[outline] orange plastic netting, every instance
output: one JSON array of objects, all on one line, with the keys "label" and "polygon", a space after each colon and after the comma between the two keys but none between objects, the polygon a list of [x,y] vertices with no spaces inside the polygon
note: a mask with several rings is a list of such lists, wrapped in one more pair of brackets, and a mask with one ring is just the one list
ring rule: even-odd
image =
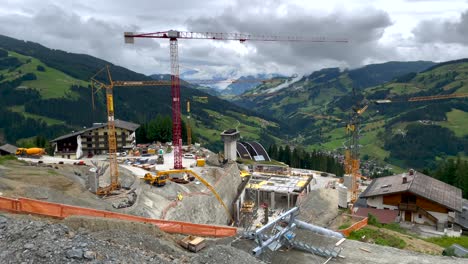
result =
[{"label": "orange plastic netting", "polygon": [[197,224],[186,222],[173,221],[147,218],[136,216],[86,208],[61,204],[46,202],[25,198],[13,199],[4,197],[0,197],[0,210],[17,213],[22,213],[35,214],[58,218],[65,218],[72,215],[77,215],[99,217],[149,223],[156,225],[162,230],[169,233],[177,233],[203,236],[224,237],[236,236],[237,229],[233,227]]}]

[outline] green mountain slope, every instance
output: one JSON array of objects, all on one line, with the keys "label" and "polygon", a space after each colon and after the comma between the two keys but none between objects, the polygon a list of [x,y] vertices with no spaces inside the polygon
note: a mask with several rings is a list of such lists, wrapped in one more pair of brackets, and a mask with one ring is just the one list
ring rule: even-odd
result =
[{"label": "green mountain slope", "polygon": [[[151,78],[88,55],[68,53],[63,51],[49,49],[37,43],[22,41],[0,35],[0,109],[2,113],[0,117],[0,142],[5,141],[13,143],[19,139],[42,135],[50,139],[61,134],[90,125],[94,122],[103,122],[106,118],[104,90],[97,94],[95,99],[96,109],[92,110],[91,90],[89,86],[89,78],[106,65],[111,65],[111,70],[114,80],[151,80]],[[260,117],[251,111],[240,108],[233,104],[202,92],[183,82],[182,88],[182,102],[198,96],[208,96],[208,102],[192,102],[192,115],[195,137],[204,143],[217,148],[221,146],[219,135],[220,131],[237,125],[246,139],[271,141],[276,140],[273,134],[278,124]],[[114,88],[116,118],[143,124],[160,115],[171,115],[170,86],[159,86],[157,87],[118,87]],[[182,111],[183,115],[186,110],[183,102]],[[225,118],[213,118],[219,116]]]},{"label": "green mountain slope", "polygon": [[[288,120],[289,129],[282,131],[289,134],[292,142],[298,142],[310,149],[342,150],[344,142],[348,140],[345,129],[352,107],[357,101],[390,98],[396,101],[402,101],[413,96],[419,96],[458,93],[467,93],[468,61],[464,59],[435,65],[428,62],[418,62],[396,63],[361,68],[358,72],[348,71],[341,72],[337,69],[324,69],[291,84],[278,91],[273,91],[278,84],[285,83],[285,79],[279,79],[277,84],[270,83],[262,85],[238,98],[235,102],[240,105],[247,106],[264,114],[284,121]],[[401,103],[389,105],[377,105],[371,104],[362,117],[362,128],[360,137],[361,151],[361,158],[387,162],[401,168],[411,167],[418,168],[434,167],[437,161],[458,155],[466,156],[468,137],[468,110],[467,99],[454,99],[450,100],[427,102]],[[352,87],[357,89],[357,97],[352,96]]]}]

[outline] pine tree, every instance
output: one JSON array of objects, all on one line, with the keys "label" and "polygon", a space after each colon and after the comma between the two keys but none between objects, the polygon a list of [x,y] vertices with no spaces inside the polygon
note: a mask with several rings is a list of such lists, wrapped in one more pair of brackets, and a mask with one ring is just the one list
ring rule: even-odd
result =
[{"label": "pine tree", "polygon": [[287,165],[291,165],[291,150],[289,146],[290,145],[286,145],[284,151],[284,163],[289,164]]}]

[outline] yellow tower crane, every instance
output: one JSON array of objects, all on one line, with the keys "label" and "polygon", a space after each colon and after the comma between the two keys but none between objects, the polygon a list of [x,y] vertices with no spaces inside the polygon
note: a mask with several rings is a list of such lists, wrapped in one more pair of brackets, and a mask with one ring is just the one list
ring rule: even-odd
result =
[{"label": "yellow tower crane", "polygon": [[[116,135],[115,124],[114,111],[113,88],[113,82],[111,76],[108,65],[95,74],[91,79],[91,83],[94,91],[94,87],[97,91],[101,89],[105,89],[106,93],[107,119],[108,133],[107,131],[108,139],[108,147],[110,178],[110,184],[105,187],[98,187],[96,194],[99,195],[106,195],[117,189],[120,189],[119,174],[117,160],[117,148]],[[97,79],[98,75],[105,70],[109,85]],[[93,106],[94,104],[94,95],[93,97]]]}]

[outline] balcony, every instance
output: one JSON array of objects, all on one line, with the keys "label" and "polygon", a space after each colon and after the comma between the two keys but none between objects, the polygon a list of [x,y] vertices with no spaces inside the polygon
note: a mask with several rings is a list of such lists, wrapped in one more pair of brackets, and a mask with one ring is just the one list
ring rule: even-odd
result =
[{"label": "balcony", "polygon": [[400,203],[398,207],[399,209],[399,210],[403,211],[407,211],[416,212],[418,211],[418,206],[415,204]]}]

